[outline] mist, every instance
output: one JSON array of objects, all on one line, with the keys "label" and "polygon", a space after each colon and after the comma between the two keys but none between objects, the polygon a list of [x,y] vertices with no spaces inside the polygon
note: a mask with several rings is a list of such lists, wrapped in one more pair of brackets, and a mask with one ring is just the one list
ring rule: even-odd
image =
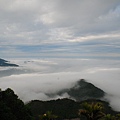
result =
[{"label": "mist", "polygon": [[[10,67],[0,68],[0,86],[2,90],[9,88],[13,89],[15,92],[19,97],[21,99],[25,102],[27,102],[31,100],[48,100],[60,98],[69,98],[70,96],[66,93],[60,96],[56,94],[55,93],[59,92],[59,91],[67,88],[71,88],[75,85],[78,80],[83,79],[91,83],[105,91],[107,94],[105,97],[110,103],[113,109],[120,111],[120,89],[119,84],[120,86],[120,79],[119,81],[120,75],[120,62],[117,60],[106,60],[100,59],[102,60],[88,59],[42,59],[35,59],[27,60],[21,59],[23,60],[13,60],[12,62],[20,65],[21,66],[16,68],[14,67]],[[52,96],[47,95],[51,93],[55,94],[56,95]],[[10,73],[8,74],[5,73]]]}]

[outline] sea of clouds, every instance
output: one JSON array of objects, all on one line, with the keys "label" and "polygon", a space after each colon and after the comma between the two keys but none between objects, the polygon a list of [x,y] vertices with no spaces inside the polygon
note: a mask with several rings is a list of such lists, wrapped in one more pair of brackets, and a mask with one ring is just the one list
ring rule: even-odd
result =
[{"label": "sea of clouds", "polygon": [[40,100],[48,100],[67,97],[69,98],[69,95],[66,93],[60,96],[59,95],[49,96],[48,94],[55,93],[66,88],[71,88],[75,85],[78,80],[83,79],[94,84],[96,86],[100,88],[106,92],[108,94],[104,97],[110,102],[110,105],[116,110],[120,111],[120,86],[119,88],[120,82],[120,61],[118,60],[107,60],[100,59],[102,60],[92,59],[41,59],[34,59],[26,60],[22,59],[20,60],[11,60],[12,63],[15,63],[19,65],[19,67],[0,67],[0,87],[3,91],[4,90],[8,88],[12,88],[15,92],[24,102],[28,102],[28,101],[37,99]]}]

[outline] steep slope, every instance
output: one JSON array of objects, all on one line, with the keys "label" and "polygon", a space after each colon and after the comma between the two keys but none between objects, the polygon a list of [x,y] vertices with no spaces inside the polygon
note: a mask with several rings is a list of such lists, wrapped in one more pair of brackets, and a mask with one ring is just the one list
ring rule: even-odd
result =
[{"label": "steep slope", "polygon": [[79,80],[73,88],[67,89],[61,91],[60,90],[58,94],[61,95],[65,93],[67,93],[70,97],[71,98],[76,100],[77,101],[81,101],[89,99],[100,99],[104,97],[105,93],[104,91],[99,88],[95,86],[91,83],[88,82],[83,79],[82,79],[80,80]]},{"label": "steep slope", "polygon": [[9,66],[14,67],[18,67],[18,65],[9,63],[10,62],[3,59],[0,59],[0,67],[11,67]]},{"label": "steep slope", "polygon": [[78,101],[80,101],[88,99],[100,99],[104,97],[105,93],[104,91],[99,88],[95,86],[91,83],[84,81],[86,80],[81,79],[81,80],[77,82],[76,86],[70,89],[68,92],[69,95]]}]

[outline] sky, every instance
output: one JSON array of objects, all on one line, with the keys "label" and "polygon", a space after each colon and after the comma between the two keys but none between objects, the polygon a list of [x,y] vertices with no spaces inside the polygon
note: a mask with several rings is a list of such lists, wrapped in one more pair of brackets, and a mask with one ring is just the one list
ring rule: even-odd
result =
[{"label": "sky", "polygon": [[120,35],[120,0],[78,0],[4,0],[0,0],[0,57],[3,58],[97,58],[116,59],[120,59],[120,39],[119,41]]},{"label": "sky", "polygon": [[0,88],[5,89],[9,87],[13,89],[18,96],[25,102],[36,99],[43,100],[47,100],[62,97],[69,97],[67,93],[66,93],[61,96],[57,95],[51,98],[47,94],[56,92],[66,88],[70,88],[74,86],[79,79],[84,79],[92,83],[103,90],[107,93],[106,98],[110,103],[113,108],[120,111],[120,86],[119,88],[120,82],[120,16],[120,0],[0,0],[0,57],[11,62],[20,65],[16,68],[12,67],[0,67]]}]

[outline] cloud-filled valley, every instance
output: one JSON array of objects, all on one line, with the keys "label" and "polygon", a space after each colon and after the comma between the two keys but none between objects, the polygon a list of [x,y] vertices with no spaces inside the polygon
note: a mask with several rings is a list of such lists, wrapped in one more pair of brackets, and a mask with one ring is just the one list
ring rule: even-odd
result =
[{"label": "cloud-filled valley", "polygon": [[119,102],[120,98],[119,89],[120,80],[119,82],[120,72],[120,62],[117,60],[105,60],[85,59],[79,59],[75,60],[71,59],[61,59],[40,60],[41,59],[37,60],[34,59],[29,61],[19,60],[13,60],[13,63],[17,63],[21,66],[17,68],[13,68],[7,67],[9,68],[1,68],[0,72],[0,76],[2,76],[3,72],[2,73],[3,69],[5,74],[6,71],[14,71],[12,72],[7,77],[7,75],[0,78],[0,85],[2,89],[11,88],[15,91],[24,102],[28,102],[28,101],[36,99],[43,100],[47,100],[66,97],[71,97],[66,93],[62,94],[61,96],[57,95],[57,94],[51,97],[48,94],[56,93],[64,89],[71,88],[81,79],[85,79],[87,81],[92,83],[103,90],[107,93],[106,99],[108,99],[109,100],[112,107],[117,110],[120,110]]}]

